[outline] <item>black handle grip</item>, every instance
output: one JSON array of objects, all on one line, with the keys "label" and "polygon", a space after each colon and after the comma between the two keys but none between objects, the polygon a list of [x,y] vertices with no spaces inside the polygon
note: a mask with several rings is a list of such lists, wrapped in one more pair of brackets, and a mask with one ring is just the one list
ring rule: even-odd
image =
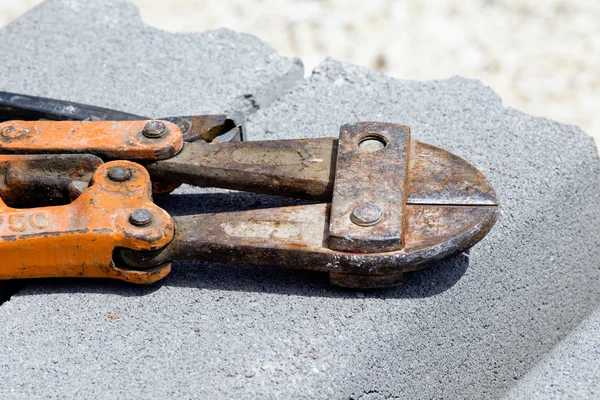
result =
[{"label": "black handle grip", "polygon": [[[77,121],[92,120],[123,121],[128,120],[147,120],[151,118],[109,109],[72,102],[27,95],[0,91],[0,122],[15,120],[33,121],[42,119],[51,120],[73,120]],[[190,142],[202,139],[205,132],[218,127],[212,134],[218,136],[218,141],[222,142],[239,141],[244,140],[244,121],[242,116],[237,113],[226,115],[177,116],[157,118],[163,120],[167,120],[179,126],[183,133],[185,141]],[[211,137],[205,140],[211,141],[217,138]]]},{"label": "black handle grip", "polygon": [[140,116],[109,109],[71,102],[26,95],[7,92],[0,92],[0,121],[17,120],[37,120],[41,119],[56,120],[143,120],[148,118]]}]

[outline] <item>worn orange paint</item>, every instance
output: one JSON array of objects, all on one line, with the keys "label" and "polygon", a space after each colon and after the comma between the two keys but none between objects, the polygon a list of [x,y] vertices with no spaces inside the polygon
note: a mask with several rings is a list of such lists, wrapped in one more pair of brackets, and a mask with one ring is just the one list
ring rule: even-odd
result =
[{"label": "worn orange paint", "polygon": [[[115,161],[101,165],[94,175],[92,186],[69,205],[24,209],[9,208],[0,198],[0,279],[55,277],[84,277],[111,278],[145,284],[155,282],[168,274],[171,268],[170,263],[147,270],[136,270],[120,267],[113,259],[114,248],[122,247],[137,250],[155,250],[168,244],[174,237],[173,220],[165,211],[152,203],[150,178],[147,172],[141,165],[127,161]],[[129,215],[136,209],[148,209],[153,215],[153,223],[144,227],[136,227],[129,222]],[[130,179],[124,182],[113,182],[107,176],[107,170],[117,166],[128,168],[132,173]]]},{"label": "worn orange paint", "polygon": [[176,125],[167,121],[161,121],[168,127],[166,132],[161,138],[146,138],[142,133],[144,126],[150,121],[8,121],[0,124],[0,153],[6,154],[65,153],[89,153],[114,159],[122,159],[133,160],[137,159],[150,160],[158,160],[170,158],[179,152],[183,147],[183,134]]}]

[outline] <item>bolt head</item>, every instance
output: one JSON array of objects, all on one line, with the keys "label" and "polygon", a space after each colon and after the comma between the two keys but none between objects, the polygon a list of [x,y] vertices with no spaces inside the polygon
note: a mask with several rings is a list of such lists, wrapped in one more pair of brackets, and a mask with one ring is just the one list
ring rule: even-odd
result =
[{"label": "bolt head", "polygon": [[130,179],[132,174],[130,169],[121,166],[117,166],[108,169],[107,176],[108,176],[110,180],[117,182],[122,182],[126,181]]},{"label": "bolt head", "polygon": [[371,203],[364,203],[354,208],[350,216],[351,221],[355,224],[361,226],[371,226],[376,224],[383,218],[383,213],[381,209],[378,205]]},{"label": "bolt head", "polygon": [[12,133],[16,131],[16,130],[13,126],[9,126],[4,128],[0,131],[0,135],[4,137],[10,137]]},{"label": "bolt head", "polygon": [[145,209],[137,209],[132,212],[129,217],[129,221],[132,225],[136,226],[141,227],[147,226],[151,224],[153,220],[153,215],[149,210]]},{"label": "bolt head", "polygon": [[19,140],[27,138],[30,132],[28,128],[17,125],[10,125],[3,128],[0,132],[0,138],[4,141],[9,142],[13,140]]},{"label": "bolt head", "polygon": [[163,136],[167,130],[166,126],[163,122],[159,121],[149,121],[145,126],[142,132],[143,135],[148,138],[159,138]]}]

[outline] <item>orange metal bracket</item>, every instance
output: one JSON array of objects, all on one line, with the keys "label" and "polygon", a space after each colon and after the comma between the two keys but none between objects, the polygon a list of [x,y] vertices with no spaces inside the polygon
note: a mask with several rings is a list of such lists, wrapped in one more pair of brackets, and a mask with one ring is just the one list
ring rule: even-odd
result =
[{"label": "orange metal bracket", "polygon": [[[164,121],[12,121],[0,123],[0,148],[3,154],[64,153],[88,153],[115,159],[127,159],[160,160],[170,158],[179,152],[183,147],[183,134],[176,124]],[[164,129],[160,132],[148,133],[147,127],[153,123],[158,124]]]},{"label": "orange metal bracket", "polygon": [[114,249],[121,247],[136,250],[155,250],[165,246],[174,238],[174,227],[172,218],[163,210],[152,203],[150,178],[147,172],[141,165],[126,161],[115,161],[101,165],[94,174],[93,185],[69,205],[24,209],[9,208],[0,198],[0,279],[36,278],[45,277],[90,277],[118,279],[135,283],[148,284],[161,279],[170,272],[171,264],[165,264],[143,271],[120,267],[113,260]]}]

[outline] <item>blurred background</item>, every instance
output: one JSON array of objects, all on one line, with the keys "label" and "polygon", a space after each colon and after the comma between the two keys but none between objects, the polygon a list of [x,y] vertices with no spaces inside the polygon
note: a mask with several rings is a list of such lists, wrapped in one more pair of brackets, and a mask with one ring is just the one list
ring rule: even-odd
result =
[{"label": "blurred background", "polygon": [[[438,1],[428,0],[181,0],[130,0],[140,8],[141,17],[149,24],[168,31],[191,32],[223,27],[256,35],[284,55],[298,57],[303,60],[308,74],[323,59],[328,56],[379,70],[397,78],[419,80],[441,79],[457,75],[478,79],[499,93],[505,104],[529,113],[580,126],[600,144],[600,0],[456,0]],[[0,0],[0,28],[42,1],[40,0]]]}]

